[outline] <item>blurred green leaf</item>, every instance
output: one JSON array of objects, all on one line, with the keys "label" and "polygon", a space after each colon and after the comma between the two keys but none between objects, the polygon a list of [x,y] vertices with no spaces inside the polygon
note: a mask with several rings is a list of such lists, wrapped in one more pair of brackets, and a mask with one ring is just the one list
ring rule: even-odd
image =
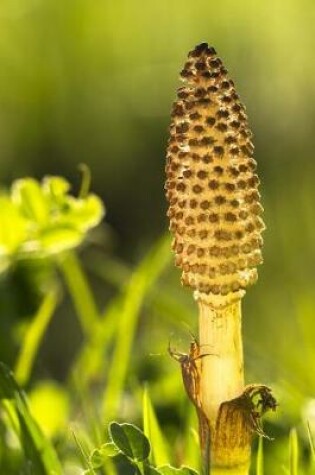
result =
[{"label": "blurred green leaf", "polygon": [[93,450],[91,454],[89,459],[92,467],[96,469],[104,466],[105,468],[108,461],[108,457],[115,457],[119,453],[119,449],[118,448],[113,441],[108,443],[104,444],[99,448]]},{"label": "blurred green leaf", "polygon": [[[89,446],[88,434],[81,428],[80,427],[75,430],[71,430],[72,435],[80,456],[81,462],[84,467],[93,471],[93,468],[90,462],[90,458],[89,455],[88,455],[91,449]],[[78,433],[79,430],[79,435]]]},{"label": "blurred green leaf", "polygon": [[44,336],[50,321],[56,308],[58,301],[58,294],[56,289],[50,289],[47,293],[33,318],[28,326],[26,333],[24,337],[18,358],[16,362],[15,371],[16,378],[19,383],[23,385],[27,382],[30,376],[35,358],[41,342]]},{"label": "blurred green leaf", "polygon": [[9,258],[6,256],[1,255],[1,252],[0,254],[0,273],[2,273],[6,271],[10,266],[11,263]]},{"label": "blurred green leaf", "polygon": [[108,442],[108,443],[102,445],[100,451],[101,449],[102,454],[107,456],[108,457],[112,457],[116,455],[118,450],[116,445],[112,442]]},{"label": "blurred green leaf", "polygon": [[59,266],[62,272],[75,307],[77,316],[80,322],[82,329],[86,336],[93,334],[95,326],[99,321],[99,314],[92,290],[80,261],[74,252],[67,252],[62,255],[58,261]]},{"label": "blurred green leaf", "polygon": [[141,430],[135,426],[131,424],[124,423],[120,424],[116,422],[112,422],[109,426],[109,433],[112,440],[115,444],[125,455],[133,460],[137,461],[141,461],[145,460],[149,457],[150,451],[150,442]]},{"label": "blurred green leaf", "polygon": [[[69,395],[65,388],[53,381],[49,380],[45,381],[40,381],[29,394],[29,406],[33,416],[40,426],[47,437],[52,438],[66,430],[70,411],[70,404]],[[53,406],[54,410],[50,411]]]},{"label": "blurred green leaf", "polygon": [[57,254],[78,246],[83,240],[88,230],[97,225],[101,220],[104,214],[104,207],[100,198],[93,194],[89,194],[83,198],[76,198],[67,193],[70,187],[69,183],[63,177],[52,176],[44,178],[41,183],[32,178],[19,179],[12,183],[11,195],[1,194],[0,199],[0,271],[4,271],[10,264],[10,256],[14,254],[19,258],[42,258],[50,255]]},{"label": "blurred green leaf", "polygon": [[150,465],[148,465],[146,464],[143,469],[143,471],[144,475],[161,475],[162,472],[161,472],[156,468]]},{"label": "blurred green leaf", "polygon": [[307,432],[308,438],[311,454],[311,464],[315,470],[315,448],[313,436],[309,422],[307,420]]},{"label": "blurred green leaf", "polygon": [[35,224],[42,226],[46,224],[48,220],[49,212],[48,206],[42,189],[39,183],[34,178],[23,178],[15,181],[12,186],[12,200],[19,208],[22,215]]},{"label": "blurred green leaf", "polygon": [[198,424],[196,411],[194,407],[186,401],[183,401],[183,408],[181,413],[186,416],[185,425],[185,430],[183,434],[184,454],[182,461],[182,464],[185,466],[191,467],[195,469],[200,466],[200,447],[198,429],[197,430]]},{"label": "blurred green leaf", "polygon": [[93,469],[97,469],[102,467],[104,463],[104,457],[108,456],[106,454],[104,455],[101,449],[94,449],[90,456],[90,462],[92,466]]},{"label": "blurred green leaf", "polygon": [[152,448],[150,458],[151,462],[157,465],[162,465],[168,463],[170,459],[169,457],[167,443],[163,436],[150,398],[149,392],[147,387],[145,387],[143,395],[143,421],[144,433],[150,441]]},{"label": "blurred green leaf", "polygon": [[263,447],[263,437],[260,436],[259,438],[258,447],[256,458],[256,475],[264,475],[264,463],[263,456],[264,458]]},{"label": "blurred green leaf", "polygon": [[11,254],[17,251],[27,236],[28,228],[28,222],[19,212],[17,207],[13,204],[8,196],[4,195],[0,196],[0,257]]},{"label": "blurred green leaf", "polygon": [[60,463],[53,447],[45,437],[29,411],[23,392],[19,388],[11,372],[7,366],[0,362],[0,399],[10,400],[11,405],[11,409],[15,414],[18,421],[20,429],[17,434],[19,436],[21,444],[24,450],[27,462],[31,464],[32,472],[37,475],[61,475],[62,471]]},{"label": "blurred green leaf", "polygon": [[100,220],[104,213],[104,207],[101,200],[97,196],[93,194],[89,194],[86,198],[82,199],[69,196],[67,199],[67,206],[59,218],[60,222],[62,223],[71,225],[75,227],[80,231],[84,232],[98,224]]},{"label": "blurred green leaf", "polygon": [[171,257],[169,236],[163,236],[153,247],[133,273],[127,286],[122,302],[122,306],[117,308],[116,316],[112,313],[112,317],[117,318],[118,324],[115,348],[109,371],[108,382],[105,392],[103,402],[103,411],[104,417],[108,418],[115,417],[119,406],[127,371],[133,341],[136,330],[140,310],[146,295],[169,263]]},{"label": "blurred green leaf", "polygon": [[38,248],[46,255],[52,254],[56,254],[75,247],[79,245],[82,241],[84,237],[80,230],[77,229],[68,224],[64,224],[56,223],[57,224],[47,227],[40,232],[38,238]]},{"label": "blurred green leaf", "polygon": [[[116,469],[115,475],[121,474],[126,475],[143,475],[143,471],[141,472],[138,465],[143,465],[142,461],[138,463],[125,455],[121,452],[119,452],[113,459],[117,468]],[[106,474],[107,475],[107,471]]]},{"label": "blurred green leaf", "polygon": [[299,448],[297,432],[295,428],[292,428],[290,432],[289,440],[289,444],[290,466],[290,475],[298,475],[299,469]]},{"label": "blurred green leaf", "polygon": [[43,180],[43,193],[51,199],[52,203],[59,204],[64,204],[64,198],[66,194],[70,189],[70,184],[65,178],[57,176],[46,176]]}]

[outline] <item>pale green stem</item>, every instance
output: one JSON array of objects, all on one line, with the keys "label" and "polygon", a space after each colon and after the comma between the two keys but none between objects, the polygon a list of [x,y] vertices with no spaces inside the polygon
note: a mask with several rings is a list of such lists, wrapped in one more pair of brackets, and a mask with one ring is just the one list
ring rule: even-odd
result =
[{"label": "pale green stem", "polygon": [[256,475],[264,475],[264,463],[263,444],[263,437],[260,436],[259,439],[257,454],[256,467]]},{"label": "pale green stem", "polygon": [[298,475],[299,456],[299,452],[298,439],[297,432],[295,428],[292,428],[290,432],[289,441],[290,463],[290,475]]},{"label": "pale green stem", "polygon": [[78,259],[75,253],[69,252],[59,260],[59,266],[63,274],[64,278],[69,290],[70,295],[73,301],[82,330],[85,336],[92,335],[95,324],[99,321],[99,313],[92,293],[89,284]]},{"label": "pale green stem", "polygon": [[244,441],[243,426],[236,425],[235,417],[228,417],[223,421],[224,427],[224,432],[218,430],[218,423],[222,424],[220,417],[220,408],[222,404],[240,396],[244,390],[244,370],[241,325],[241,302],[238,301],[221,309],[215,309],[199,301],[199,335],[201,352],[205,355],[201,364],[200,392],[203,410],[207,418],[210,427],[211,475],[248,475],[250,462],[250,440]]},{"label": "pale green stem", "polygon": [[170,261],[169,240],[163,237],[149,254],[142,262],[131,278],[123,299],[122,305],[117,314],[117,334],[112,361],[108,373],[108,383],[103,400],[103,416],[105,420],[110,420],[116,416],[120,403],[123,388],[128,369],[128,366],[139,315],[144,299],[150,289]]},{"label": "pale green stem", "polygon": [[58,300],[58,293],[56,289],[51,289],[46,295],[36,314],[30,323],[26,332],[15,367],[15,376],[20,385],[24,385],[28,382],[39,347],[45,333],[56,308]]},{"label": "pale green stem", "polygon": [[90,168],[85,164],[83,163],[79,165],[79,169],[82,174],[82,180],[80,189],[79,194],[79,198],[84,199],[88,194],[90,189],[91,181],[91,173]]}]

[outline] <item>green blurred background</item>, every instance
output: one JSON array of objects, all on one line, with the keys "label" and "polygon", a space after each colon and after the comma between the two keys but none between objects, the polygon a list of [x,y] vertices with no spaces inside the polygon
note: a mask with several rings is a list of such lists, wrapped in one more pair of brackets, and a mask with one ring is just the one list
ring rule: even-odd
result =
[{"label": "green blurred background", "polygon": [[[267,240],[281,237],[290,208],[281,209],[294,192],[296,206],[310,211],[313,164],[311,158],[314,111],[313,51],[315,40],[312,28],[314,20],[314,6],[312,1],[223,1],[215,3],[198,0],[194,2],[162,1],[157,2],[82,0],[2,0],[0,10],[1,43],[0,48],[0,116],[1,176],[4,183],[17,177],[31,174],[58,173],[74,178],[78,162],[86,162],[91,168],[94,179],[94,189],[104,197],[108,210],[108,221],[115,228],[118,250],[130,256],[165,229],[163,187],[163,168],[170,106],[175,94],[178,73],[189,49],[201,41],[207,41],[215,46],[225,62],[247,107],[255,135],[256,153],[268,215],[272,207]],[[305,222],[297,223],[294,227],[306,230]],[[297,242],[293,232],[289,242]],[[299,212],[296,220],[302,219],[303,213]],[[303,247],[306,255],[306,241],[304,236]],[[272,242],[275,250],[278,243]]]},{"label": "green blurred background", "polygon": [[[144,1],[138,0],[0,0],[0,174],[3,187],[18,177],[51,174],[65,175],[78,188],[78,164],[84,162],[92,169],[93,190],[103,198],[107,209],[106,223],[81,254],[100,305],[105,305],[139,260],[167,229],[166,208],[163,189],[165,152],[170,109],[178,82],[178,75],[188,51],[196,44],[205,41],[214,46],[224,61],[246,106],[253,131],[266,221],[264,264],[261,269],[258,285],[249,291],[244,303],[244,331],[248,381],[262,381],[274,385],[281,401],[278,417],[272,419],[275,431],[285,433],[286,428],[299,422],[307,401],[315,396],[314,360],[315,356],[315,163],[314,156],[315,94],[314,36],[315,8],[314,0],[223,0],[216,2],[201,0],[190,2],[175,0]],[[185,314],[176,324],[167,309],[144,310],[138,327],[139,355],[130,355],[136,379],[152,379],[152,373],[177,372],[165,358],[157,362],[147,358],[149,353],[164,353],[171,331],[186,331],[182,319],[195,329],[194,307],[190,293],[180,288],[179,273],[169,266],[160,285],[167,291],[170,299],[179,303]],[[0,282],[2,345],[0,359],[12,364],[16,355],[18,337],[11,332],[16,322],[32,313],[38,302],[34,280],[22,268]],[[37,374],[63,381],[68,373],[72,358],[82,339],[66,297],[50,328],[38,360]]]}]

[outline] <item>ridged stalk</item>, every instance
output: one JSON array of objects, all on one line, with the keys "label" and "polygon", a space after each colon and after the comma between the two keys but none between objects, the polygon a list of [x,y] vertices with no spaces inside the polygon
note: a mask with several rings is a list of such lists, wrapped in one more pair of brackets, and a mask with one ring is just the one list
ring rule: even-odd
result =
[{"label": "ridged stalk", "polygon": [[[240,431],[234,420],[224,422],[224,431],[217,431],[216,427],[219,417],[219,412],[221,404],[241,396],[244,390],[244,373],[243,350],[241,328],[241,300],[220,310],[214,309],[203,303],[199,303],[199,337],[201,353],[208,355],[201,360],[200,394],[203,410],[209,423],[210,431],[212,470],[212,474],[224,474],[247,475],[250,462],[250,440],[247,432]],[[229,467],[225,469],[219,467]]]},{"label": "ridged stalk", "polygon": [[261,216],[263,209],[260,203],[259,184],[253,152],[252,136],[244,106],[235,90],[234,84],[214,49],[203,43],[190,52],[181,75],[185,85],[177,90],[177,98],[173,106],[166,166],[166,194],[169,204],[170,229],[174,236],[173,245],[176,265],[182,269],[182,283],[192,288],[199,307],[199,342],[193,341],[188,356],[169,349],[170,353],[181,365],[185,388],[198,413],[202,454],[207,472],[211,458],[212,475],[248,475],[251,442],[254,431],[263,434],[260,424],[260,416],[269,408],[275,409],[276,403],[268,388],[262,385],[244,386],[244,376],[241,325],[241,300],[248,286],[257,281],[257,266],[262,263],[261,250],[263,243],[261,234],[265,227]]}]

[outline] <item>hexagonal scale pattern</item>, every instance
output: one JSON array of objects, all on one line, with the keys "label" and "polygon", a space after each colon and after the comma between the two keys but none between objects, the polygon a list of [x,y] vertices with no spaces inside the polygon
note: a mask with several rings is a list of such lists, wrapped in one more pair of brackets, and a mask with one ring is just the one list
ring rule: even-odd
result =
[{"label": "hexagonal scale pattern", "polygon": [[182,268],[182,283],[195,289],[195,297],[215,307],[222,307],[242,297],[247,286],[255,282],[257,278],[256,266],[262,262],[261,249],[263,242],[261,235],[265,225],[260,217],[263,211],[258,190],[259,180],[255,173],[256,163],[253,157],[253,146],[246,113],[227,71],[213,48],[203,43],[190,52],[181,75],[185,85],[177,90],[177,99],[173,105],[167,156],[166,175],[166,194],[169,204],[168,215],[170,219],[170,229],[174,236],[173,247],[176,257],[176,265]]}]

